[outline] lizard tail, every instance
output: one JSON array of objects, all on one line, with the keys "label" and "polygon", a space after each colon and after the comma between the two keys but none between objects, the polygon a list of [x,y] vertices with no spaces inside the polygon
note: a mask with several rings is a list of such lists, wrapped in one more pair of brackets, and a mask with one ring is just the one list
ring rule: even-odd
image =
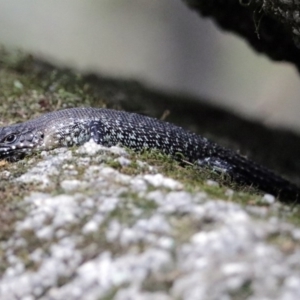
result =
[{"label": "lizard tail", "polygon": [[[300,202],[300,188],[295,184],[283,178],[267,168],[260,165],[236,153],[232,156],[232,151],[225,149],[219,150],[218,157],[214,164],[218,163],[219,165],[223,163],[225,167],[225,172],[228,173],[231,178],[238,183],[249,185],[271,194],[279,198],[282,202],[287,203],[295,203],[295,204]],[[217,161],[221,161],[221,163]]]}]

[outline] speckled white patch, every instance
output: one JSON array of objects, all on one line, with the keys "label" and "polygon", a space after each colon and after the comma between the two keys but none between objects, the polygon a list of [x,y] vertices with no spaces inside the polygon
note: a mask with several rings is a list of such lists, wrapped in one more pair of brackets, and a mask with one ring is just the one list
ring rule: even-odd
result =
[{"label": "speckled white patch", "polygon": [[97,144],[92,140],[89,141],[85,143],[75,151],[80,154],[86,154],[92,156],[94,156],[97,152],[102,151],[107,148],[101,145]]},{"label": "speckled white patch", "polygon": [[20,182],[29,183],[39,183],[43,187],[49,186],[51,183],[50,175],[51,176],[57,175],[59,173],[58,169],[65,163],[65,161],[72,158],[72,154],[70,150],[62,148],[63,149],[57,149],[52,151],[56,154],[54,155],[44,154],[44,158],[45,157],[49,158],[40,162],[26,173],[22,175],[18,178],[16,180]]},{"label": "speckled white patch", "polygon": [[262,202],[263,202],[267,204],[273,204],[275,202],[275,198],[274,196],[269,194],[265,194],[262,198]]},{"label": "speckled white patch", "polygon": [[153,174],[146,174],[148,175],[144,175],[144,179],[150,184],[155,187],[163,187],[173,189],[182,189],[183,187],[183,185],[177,181],[173,179],[164,177],[164,176],[160,174],[156,174],[152,175]]}]

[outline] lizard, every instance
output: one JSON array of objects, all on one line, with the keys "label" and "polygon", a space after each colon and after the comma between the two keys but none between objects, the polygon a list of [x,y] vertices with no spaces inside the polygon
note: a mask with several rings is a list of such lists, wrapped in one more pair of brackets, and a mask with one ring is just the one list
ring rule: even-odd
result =
[{"label": "lizard", "polygon": [[221,146],[216,143],[173,124],[143,115],[110,109],[85,107],[77,107],[46,113],[34,119],[21,123],[0,127],[0,159],[17,160],[36,151],[48,150],[60,147],[68,147],[85,143],[91,139],[98,144],[106,146],[121,145],[140,152],[145,149],[156,149],[180,161],[186,161],[200,167],[208,167],[220,173],[228,174],[233,181],[255,187],[262,191],[272,194],[284,202],[298,203],[300,199],[300,187],[276,174],[267,168],[245,157],[230,149]]}]

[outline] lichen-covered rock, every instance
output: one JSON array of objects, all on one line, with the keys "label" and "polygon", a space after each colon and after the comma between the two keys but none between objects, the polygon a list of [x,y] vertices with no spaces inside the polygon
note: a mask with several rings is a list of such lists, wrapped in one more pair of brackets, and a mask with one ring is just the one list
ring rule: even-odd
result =
[{"label": "lichen-covered rock", "polygon": [[[263,207],[242,206],[226,200],[237,192],[227,190],[216,199],[203,190],[189,191],[177,180],[164,176],[147,163],[135,162],[126,150],[118,147],[108,148],[90,142],[74,150],[60,149],[41,154],[42,158],[34,157],[22,175],[12,174],[10,180],[16,184],[33,185],[31,192],[19,202],[19,208],[23,213],[10,227],[10,236],[0,241],[0,277],[0,299],[90,299],[150,299],[162,300],[179,299],[282,299],[298,299],[300,295],[299,257],[300,249],[300,236],[298,227],[284,222],[275,216],[282,209],[280,204],[272,202],[265,204],[267,196],[262,199]],[[207,186],[212,190],[221,188],[208,182]],[[127,168],[138,169],[134,173]]]}]

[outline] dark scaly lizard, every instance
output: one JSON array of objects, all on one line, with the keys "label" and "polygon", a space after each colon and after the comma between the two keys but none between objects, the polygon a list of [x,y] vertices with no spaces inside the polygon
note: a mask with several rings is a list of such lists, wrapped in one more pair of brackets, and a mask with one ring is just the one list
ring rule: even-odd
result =
[{"label": "dark scaly lizard", "polygon": [[106,146],[110,146],[118,144],[125,146],[137,151],[145,149],[157,149],[179,160],[183,159],[200,166],[207,166],[230,175],[233,180],[240,183],[254,186],[263,191],[274,195],[286,202],[298,202],[300,197],[300,190],[297,186],[275,174],[266,168],[252,161],[247,159],[233,151],[222,147],[201,136],[189,132],[175,125],[152,118],[136,114],[107,109],[87,108],[72,108],[45,114],[33,120],[0,128],[0,159],[16,160],[37,150],[47,150],[59,147],[64,147],[83,144],[92,138],[96,143]]}]

